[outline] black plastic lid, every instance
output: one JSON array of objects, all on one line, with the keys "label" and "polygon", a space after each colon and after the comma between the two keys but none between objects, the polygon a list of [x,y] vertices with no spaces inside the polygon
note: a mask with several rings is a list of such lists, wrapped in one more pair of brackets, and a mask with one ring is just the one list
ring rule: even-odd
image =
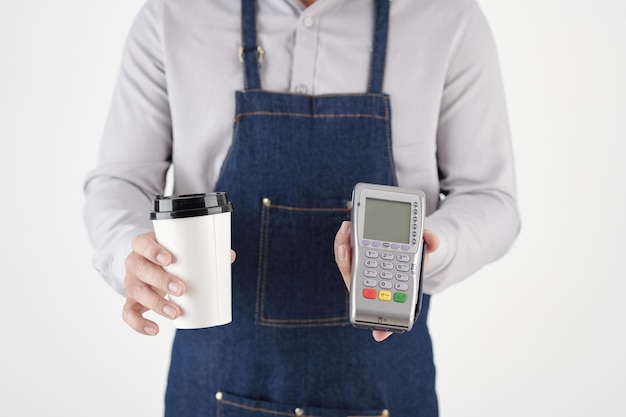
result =
[{"label": "black plastic lid", "polygon": [[228,200],[225,192],[217,192],[215,193],[193,194],[174,196],[168,196],[158,195],[153,198],[153,210],[150,214],[150,220],[174,219],[230,212],[234,211],[232,205]]}]

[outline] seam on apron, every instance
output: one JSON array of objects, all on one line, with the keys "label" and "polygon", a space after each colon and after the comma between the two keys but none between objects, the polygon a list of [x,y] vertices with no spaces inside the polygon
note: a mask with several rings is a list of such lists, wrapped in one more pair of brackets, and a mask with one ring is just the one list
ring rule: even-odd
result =
[{"label": "seam on apron", "polygon": [[276,112],[265,112],[259,111],[257,112],[248,112],[240,113],[236,115],[236,119],[238,122],[241,116],[291,116],[295,117],[318,118],[371,118],[381,120],[388,120],[388,115],[383,116],[379,116],[370,114],[357,114],[359,113],[351,114],[314,114],[314,115],[302,113]]}]

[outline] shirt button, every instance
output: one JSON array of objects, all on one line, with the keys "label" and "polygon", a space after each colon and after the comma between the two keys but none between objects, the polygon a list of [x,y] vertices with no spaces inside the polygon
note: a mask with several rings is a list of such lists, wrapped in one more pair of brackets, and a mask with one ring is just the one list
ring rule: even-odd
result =
[{"label": "shirt button", "polygon": [[298,84],[295,88],[295,92],[299,94],[306,94],[308,90],[307,86],[303,84]]},{"label": "shirt button", "polygon": [[307,17],[303,20],[303,24],[306,28],[310,28],[313,27],[314,23],[314,19],[311,17]]}]

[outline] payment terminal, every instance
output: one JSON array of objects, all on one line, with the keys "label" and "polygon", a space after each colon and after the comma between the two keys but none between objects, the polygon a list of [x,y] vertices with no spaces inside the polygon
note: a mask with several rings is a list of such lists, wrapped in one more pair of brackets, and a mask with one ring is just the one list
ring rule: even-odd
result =
[{"label": "payment terminal", "polygon": [[425,201],[425,194],[419,190],[363,183],[358,183],[353,190],[351,218],[352,274],[350,293],[350,321],[354,327],[399,332],[410,331],[420,312],[422,295],[422,271],[426,246],[423,240]]}]

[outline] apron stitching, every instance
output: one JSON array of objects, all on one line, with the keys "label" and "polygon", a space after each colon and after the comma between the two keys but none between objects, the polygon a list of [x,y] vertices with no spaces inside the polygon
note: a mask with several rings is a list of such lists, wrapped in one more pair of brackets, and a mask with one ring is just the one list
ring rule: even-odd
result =
[{"label": "apron stitching", "polygon": [[347,316],[342,316],[340,317],[325,318],[315,319],[270,319],[264,318],[263,320],[268,322],[277,323],[314,323],[332,321],[337,321],[347,319]]},{"label": "apron stitching", "polygon": [[[301,94],[285,92],[270,92],[274,95],[289,96],[294,96],[298,97],[316,99],[323,98],[346,97],[384,97],[388,95],[384,93],[374,93],[370,92],[360,93],[346,93],[328,94],[324,94],[309,96]],[[259,89],[249,89],[243,93],[267,93],[267,90]]]},{"label": "apron stitching", "polygon": [[[350,311],[349,298],[349,290],[350,289],[346,288],[345,301],[345,311],[348,312]],[[347,315],[349,314],[347,313],[346,313]]]},{"label": "apron stitching", "polygon": [[[388,153],[390,168],[394,184],[397,185],[397,179],[396,175],[395,164],[393,156],[392,142],[391,137],[391,123],[387,123],[386,130],[387,141]],[[388,120],[389,110],[389,101],[386,97],[384,101],[385,105],[385,120]]]},{"label": "apron stitching", "polygon": [[[287,416],[291,416],[296,417],[297,415],[293,413],[287,412],[276,411],[263,408],[259,407],[253,407],[226,400],[221,400],[220,403],[232,406],[232,407],[239,408],[251,411],[257,412],[261,412],[269,414]],[[301,417],[316,417],[313,415],[305,414]],[[360,416],[347,416],[350,417],[360,417]],[[379,414],[380,417],[384,414]],[[368,416],[361,416],[364,417]]]},{"label": "apron stitching", "polygon": [[265,320],[263,316],[264,312],[265,297],[266,269],[267,256],[265,256],[265,252],[267,249],[268,239],[269,217],[270,213],[268,208],[262,206],[261,223],[263,226],[261,229],[259,257],[258,275],[260,279],[257,286],[257,303],[256,310],[257,324]]},{"label": "apron stitching", "polygon": [[[346,416],[349,417],[369,417],[367,416]],[[372,416],[375,417],[379,416],[382,417],[383,415],[382,413],[376,416]],[[388,417],[388,415],[386,416]]]},{"label": "apron stitching", "polygon": [[248,112],[240,113],[236,115],[236,120],[239,121],[242,116],[291,116],[296,117],[319,118],[370,118],[382,120],[388,120],[387,115],[383,116],[374,115],[370,114],[361,114],[357,113],[353,114],[307,114],[301,113],[279,112],[271,112],[258,111],[254,112]]},{"label": "apron stitching", "polygon": [[245,405],[225,400],[220,401],[220,402],[234,407],[239,408],[245,409],[250,411],[261,412],[277,415],[290,416],[296,417],[296,414],[287,412],[283,412],[270,410],[256,407],[245,406]]},{"label": "apron stitching", "polygon": [[337,327],[344,327],[349,325],[348,318],[347,316],[339,320],[332,322],[323,322],[301,323],[297,322],[289,323],[267,323],[263,321],[259,321],[256,325],[260,326],[274,328],[295,329],[314,328]]},{"label": "apron stitching", "polygon": [[302,207],[298,207],[279,205],[271,205],[270,207],[291,211],[317,212],[333,212],[350,211],[346,208],[328,208]]}]

